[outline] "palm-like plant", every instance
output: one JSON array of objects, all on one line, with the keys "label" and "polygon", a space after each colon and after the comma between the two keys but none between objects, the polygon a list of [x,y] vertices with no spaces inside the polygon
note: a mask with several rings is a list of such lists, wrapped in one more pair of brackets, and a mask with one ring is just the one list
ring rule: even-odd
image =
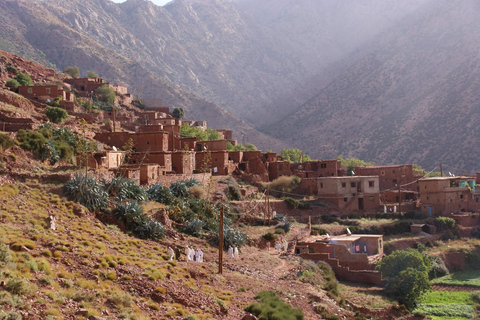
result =
[{"label": "palm-like plant", "polygon": [[84,206],[90,210],[100,210],[104,209],[108,206],[109,202],[108,194],[105,191],[102,185],[96,180],[92,177],[85,177],[84,175],[76,174],[73,178],[64,184],[63,190],[67,198]]}]

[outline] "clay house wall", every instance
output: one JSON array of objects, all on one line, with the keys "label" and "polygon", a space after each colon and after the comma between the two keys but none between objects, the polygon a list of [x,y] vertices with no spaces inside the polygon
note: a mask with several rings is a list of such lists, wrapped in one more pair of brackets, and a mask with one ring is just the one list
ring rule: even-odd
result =
[{"label": "clay house wall", "polygon": [[168,144],[168,149],[169,151],[182,150],[181,147],[180,126],[174,125],[168,125],[163,124],[163,130],[169,133]]},{"label": "clay house wall", "polygon": [[408,190],[414,191],[418,191],[418,186],[416,183],[408,184],[417,180],[422,176],[417,176],[413,170],[413,166],[410,164],[405,164],[403,165],[373,166],[356,166],[354,170],[356,175],[366,176],[369,175],[375,175],[379,176],[380,190],[392,189],[397,187],[399,183],[400,185],[409,184],[403,187]]},{"label": "clay house wall", "polygon": [[341,161],[333,159],[335,160],[329,160],[311,161],[300,163],[296,163],[291,165],[291,169],[294,174],[302,178],[326,177],[333,176],[339,176],[339,171],[341,168]]},{"label": "clay house wall", "polygon": [[[165,126],[176,126],[180,127],[180,125],[176,124],[176,123],[174,118],[160,118],[162,119],[157,119],[156,124],[161,124]],[[179,130],[178,131],[179,133]]]},{"label": "clay house wall", "polygon": [[66,95],[64,90],[60,88],[56,85],[51,85],[47,86],[18,86],[18,93],[23,96],[27,98],[36,98],[44,101],[49,99],[53,101],[56,97],[60,96],[64,100],[66,99]]},{"label": "clay house wall", "polygon": [[296,189],[298,193],[309,195],[317,195],[318,193],[318,187],[317,178],[303,178],[300,184]]},{"label": "clay house wall", "polygon": [[95,77],[97,78],[83,78],[67,79],[63,81],[68,84],[69,84],[77,90],[79,91],[86,92],[93,92],[100,87],[105,84],[106,84],[102,78]]},{"label": "clay house wall", "polygon": [[180,149],[183,150],[187,150],[192,151],[196,149],[196,145],[198,141],[198,137],[196,136],[192,137],[183,137],[179,139],[180,141]]},{"label": "clay house wall", "polygon": [[142,124],[142,125],[157,124],[155,121],[158,117],[157,112],[155,111],[145,111],[141,112],[138,112],[137,117],[138,115],[138,122]]},{"label": "clay house wall", "polygon": [[222,135],[223,139],[228,140],[233,140],[233,132],[232,130],[224,129],[215,130],[218,132]]},{"label": "clay house wall", "polygon": [[[208,172],[210,171],[215,175],[228,175],[232,173],[234,168],[233,162],[228,160],[228,153],[225,149],[225,151],[199,152],[195,152],[196,172],[204,172],[206,168]],[[210,159],[207,158],[210,157]],[[208,163],[205,162],[208,161]]]},{"label": "clay house wall", "polygon": [[278,161],[268,163],[270,164],[268,168],[269,172],[269,178],[271,182],[281,176],[289,176],[292,174],[290,168],[290,162],[286,161],[280,161],[276,160]]},{"label": "clay house wall", "polygon": [[446,216],[454,219],[456,223],[456,225],[458,225],[464,228],[471,228],[480,226],[480,214],[478,213],[464,213],[462,214],[448,214],[444,216]]},{"label": "clay house wall", "polygon": [[113,147],[114,146],[120,149],[123,147],[130,138],[133,138],[133,134],[128,132],[108,132],[106,133],[97,133],[94,137],[94,139],[105,144]]},{"label": "clay house wall", "polygon": [[228,152],[229,156],[229,160],[233,161],[236,164],[242,163],[243,161],[243,151],[230,151]]},{"label": "clay house wall", "polygon": [[138,165],[142,163],[158,164],[160,167],[164,168],[165,173],[172,172],[172,157],[171,152],[135,152],[131,154],[129,163]]},{"label": "clay house wall", "polygon": [[119,170],[115,170],[115,175],[119,177],[122,177],[127,178],[133,180],[138,184],[140,184],[140,170],[139,166],[133,165],[124,165],[119,168]]},{"label": "clay house wall", "polygon": [[379,190],[379,180],[378,176],[346,176],[344,177],[321,177],[317,178],[317,184],[318,196],[336,205],[341,210],[368,211],[378,210],[380,205]]},{"label": "clay house wall", "polygon": [[138,133],[134,135],[134,147],[136,151],[141,152],[163,152],[168,151],[168,140],[169,136],[167,132],[161,131],[163,132],[148,132]]},{"label": "clay house wall", "polygon": [[262,155],[261,151],[243,151],[243,162],[245,162],[249,161],[253,159],[257,159],[261,160],[262,159]]},{"label": "clay house wall", "polygon": [[480,209],[480,195],[475,189],[475,182],[473,178],[451,177],[435,177],[433,178],[423,178],[419,180],[419,184],[421,208],[421,212],[430,215],[428,216],[438,215],[445,213],[456,213],[461,212],[476,211]]},{"label": "clay house wall", "polygon": [[143,125],[139,126],[138,132],[141,133],[148,133],[159,132],[163,132],[163,125],[158,124],[156,125]]},{"label": "clay house wall", "polygon": [[159,177],[159,176],[163,175],[163,172],[158,164],[154,164],[144,163],[140,166],[140,184],[143,185],[148,185],[157,181]]},{"label": "clay house wall", "polygon": [[397,190],[390,190],[382,192],[381,198],[381,202],[384,203],[398,203],[400,200],[402,203],[407,202],[412,202],[417,200],[419,195],[418,192],[407,190],[401,190],[400,192]]},{"label": "clay house wall", "polygon": [[115,92],[120,95],[124,95],[127,94],[128,91],[126,86],[118,85],[109,83],[108,86],[113,89],[114,89]]},{"label": "clay house wall", "polygon": [[193,173],[195,169],[195,152],[185,151],[175,151],[177,152],[172,152],[172,168],[175,173],[180,174],[184,174],[189,175],[193,174]]},{"label": "clay house wall", "polygon": [[226,151],[227,149],[227,141],[225,140],[212,140],[208,141],[198,141],[196,144],[196,151]]},{"label": "clay house wall", "polygon": [[[114,169],[119,167],[122,163],[124,155],[124,151],[104,151],[102,152],[96,152],[88,153],[87,158],[88,167],[94,169]],[[85,166],[85,159],[84,155],[78,154],[77,153],[76,158],[77,166]]]}]

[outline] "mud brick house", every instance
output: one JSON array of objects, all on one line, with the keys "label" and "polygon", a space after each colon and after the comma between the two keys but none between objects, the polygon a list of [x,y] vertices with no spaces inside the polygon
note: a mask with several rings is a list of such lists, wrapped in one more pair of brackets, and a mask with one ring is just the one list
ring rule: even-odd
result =
[{"label": "mud brick house", "polygon": [[233,161],[228,160],[228,151],[225,150],[221,151],[211,151],[195,152],[196,172],[212,172],[213,175],[231,175],[234,171],[236,167]]},{"label": "mud brick house", "polygon": [[157,164],[143,163],[139,165],[124,165],[120,167],[120,169],[115,171],[116,175],[134,180],[141,185],[148,185],[154,183],[158,181],[160,177],[166,175],[165,169]]},{"label": "mud brick house", "polygon": [[97,77],[94,77],[90,78],[81,78],[67,79],[63,81],[68,84],[69,84],[78,91],[81,92],[87,92],[89,93],[96,92],[94,91],[105,84],[106,84],[102,78]]},{"label": "mud brick house", "polygon": [[414,182],[422,177],[422,175],[417,175],[413,170],[413,166],[410,164],[406,164],[402,165],[374,166],[356,166],[354,170],[356,175],[363,176],[379,176],[380,190],[392,189],[397,188],[399,184],[406,185],[402,187],[407,190],[414,191],[418,191],[418,184]]},{"label": "mud brick house", "polygon": [[127,132],[107,132],[105,133],[97,133],[94,137],[94,139],[105,144],[113,147],[114,146],[118,148],[122,148],[131,137],[133,140],[133,133]]},{"label": "mud brick house", "polygon": [[241,176],[243,179],[256,182],[269,182],[269,175],[267,166],[264,162],[264,159],[261,151],[229,151],[229,160],[233,160],[233,163],[237,164],[236,174]]},{"label": "mud brick house", "polygon": [[183,121],[181,122],[187,124],[192,127],[197,127],[203,130],[204,131],[206,130],[208,126],[207,125],[207,121],[194,121],[190,120],[192,121]]},{"label": "mud brick house", "polygon": [[142,131],[142,127],[141,125],[139,132],[134,135],[134,147],[135,151],[140,152],[164,152],[169,150],[169,135],[166,131],[148,132]]},{"label": "mud brick house", "polygon": [[410,227],[410,232],[414,234],[417,233],[423,232],[431,234],[435,234],[436,232],[436,228],[434,225],[424,224],[412,224]]},{"label": "mud brick house", "polygon": [[18,93],[23,96],[30,99],[37,99],[42,101],[46,101],[48,100],[52,101],[59,96],[63,101],[70,102],[74,102],[74,94],[70,92],[67,92],[62,88],[57,85],[48,85],[44,86],[18,86]]},{"label": "mud brick house", "polygon": [[20,118],[10,117],[0,112],[0,130],[6,132],[17,132],[22,129],[27,130],[32,130],[38,126],[33,122],[34,121],[30,118]]},{"label": "mud brick house", "polygon": [[285,161],[282,156],[276,156],[276,161],[269,162],[268,165],[269,176],[269,180],[272,181],[276,179],[281,176],[288,176],[292,175],[291,169],[290,165],[291,165],[289,161]]},{"label": "mud brick house", "polygon": [[176,151],[172,152],[172,165],[173,171],[178,174],[189,175],[193,174],[195,169],[195,152],[189,151]]},{"label": "mud brick house", "polygon": [[[324,199],[334,204],[342,211],[373,211],[378,210],[380,205],[379,198],[379,176],[345,176],[343,177],[321,177],[315,178],[317,195],[320,199]],[[309,179],[304,179],[308,181]]]},{"label": "mud brick house", "polygon": [[324,261],[330,265],[339,279],[350,281],[377,284],[381,284],[381,274],[375,269],[375,265],[383,256],[383,235],[350,234],[347,235],[331,236],[333,237],[321,236],[311,237],[297,243],[295,249],[295,253],[305,259],[316,261]]},{"label": "mud brick house", "polygon": [[431,216],[446,213],[454,213],[474,211],[480,210],[480,194],[475,187],[475,177],[433,177],[431,178],[423,178],[418,181],[419,185],[421,208],[421,212]]},{"label": "mud brick house", "polygon": [[227,140],[210,140],[206,141],[200,141],[196,142],[196,145],[195,150],[198,151],[227,151]]},{"label": "mud brick house", "polygon": [[[88,167],[94,169],[115,169],[119,167],[122,163],[124,158],[124,151],[103,151],[101,152],[94,152],[88,153],[87,159]],[[80,155],[76,158],[78,166],[85,166],[85,160],[84,156]]]},{"label": "mud brick house", "polygon": [[224,129],[218,129],[220,130],[215,130],[220,133],[223,138],[224,139],[231,143],[234,146],[238,145],[237,144],[237,140],[234,140],[233,137],[233,132],[232,130]]},{"label": "mud brick house", "polygon": [[291,169],[294,175],[296,175],[302,178],[330,177],[331,176],[341,176],[345,175],[346,171],[341,165],[341,161],[337,160],[321,160],[319,161],[311,161],[300,163],[296,163],[291,165]]},{"label": "mud brick house", "polygon": [[143,163],[147,163],[156,164],[160,166],[161,170],[165,172],[165,174],[170,173],[168,174],[174,173],[172,170],[172,156],[171,152],[135,152],[130,155],[129,163],[132,164],[138,165]]}]

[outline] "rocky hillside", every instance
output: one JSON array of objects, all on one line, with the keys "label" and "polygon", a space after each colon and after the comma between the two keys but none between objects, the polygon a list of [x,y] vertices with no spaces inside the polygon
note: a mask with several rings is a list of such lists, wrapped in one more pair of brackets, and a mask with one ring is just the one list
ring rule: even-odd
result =
[{"label": "rocky hillside", "polygon": [[[479,51],[480,35],[478,17],[480,10],[478,3],[471,1],[462,2],[462,6],[450,1],[442,1],[408,20],[381,49],[365,57],[349,68],[298,110],[293,113],[284,121],[276,124],[267,129],[269,133],[312,153],[314,157],[330,158],[342,154],[386,164],[393,163],[417,163],[429,169],[442,162],[449,171],[457,173],[474,171],[480,169],[473,155],[479,154],[478,133],[480,104]],[[317,144],[312,143],[313,137],[319,140]]]},{"label": "rocky hillside", "polygon": [[[255,142],[260,148],[283,148],[283,143],[260,133],[231,113],[206,100],[175,85],[156,74],[154,69],[139,61],[133,53],[138,51],[143,56],[152,56],[152,52],[157,52],[154,47],[150,53],[143,51],[145,46],[144,42],[121,31],[120,22],[128,20],[125,16],[120,15],[117,21],[109,19],[105,10],[120,10],[118,5],[107,0],[64,2],[25,0],[0,2],[0,9],[7,18],[0,21],[1,47],[49,65],[53,64],[61,70],[70,65],[79,66],[84,73],[90,69],[110,81],[120,84],[126,84],[132,92],[144,98],[162,98],[164,105],[172,107],[184,107],[187,119],[207,120],[211,128],[231,128],[240,141],[245,134],[247,141]],[[108,30],[118,32],[117,36],[125,42],[126,52],[122,52],[113,46],[109,46],[105,38],[91,37],[82,30],[90,28],[112,40],[116,39]],[[103,21],[104,25],[95,21],[84,21],[67,10],[68,5],[78,4],[78,10],[87,16]],[[132,17],[130,22],[133,27],[139,25],[139,17]],[[160,8],[148,2],[138,1],[154,9]],[[132,8],[122,8],[129,13],[136,12]],[[140,32],[145,38],[150,33],[146,30]],[[122,5],[135,5],[135,1]],[[73,21],[76,26],[68,26]]]}]

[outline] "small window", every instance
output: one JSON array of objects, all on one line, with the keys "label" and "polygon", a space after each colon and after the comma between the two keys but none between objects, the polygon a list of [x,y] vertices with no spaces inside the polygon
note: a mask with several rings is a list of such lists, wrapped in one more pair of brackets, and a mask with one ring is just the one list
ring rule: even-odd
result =
[{"label": "small window", "polygon": [[428,195],[427,197],[426,197],[428,201],[429,199]]},{"label": "small window", "polygon": [[381,171],[381,174],[382,176],[385,175],[385,171]]},{"label": "small window", "polygon": [[374,181],[369,181],[369,187],[374,187]]},{"label": "small window", "polygon": [[133,173],[133,178],[136,178],[136,173]]},{"label": "small window", "polygon": [[147,141],[147,145],[149,145],[149,141]]},{"label": "small window", "polygon": [[480,202],[479,201],[479,198],[476,198],[476,203]]},{"label": "small window", "polygon": [[355,182],[351,182],[351,187],[356,187],[356,183]]},{"label": "small window", "polygon": [[460,199],[463,199],[463,194],[461,194],[460,197]]},{"label": "small window", "polygon": [[345,188],[346,187],[346,183],[344,182],[342,182],[342,188]]},{"label": "small window", "polygon": [[27,92],[28,90],[28,93],[32,93],[32,88],[28,88]]},{"label": "small window", "polygon": [[379,240],[379,246],[381,250],[382,247],[382,240]]},{"label": "small window", "polygon": [[395,184],[397,184],[397,179],[393,179],[392,182]]},{"label": "small window", "polygon": [[46,91],[49,95],[51,92],[51,88],[46,88]]},{"label": "small window", "polygon": [[[320,183],[320,188],[323,188],[323,183]],[[476,199],[478,200],[478,198]],[[477,202],[478,202],[479,201],[477,201]]]},{"label": "small window", "polygon": [[314,248],[307,248],[309,249],[309,253],[314,253]]},{"label": "small window", "polygon": [[327,166],[327,164],[325,163],[321,163],[321,168],[326,168]]},{"label": "small window", "polygon": [[344,198],[344,202],[347,202],[348,200],[348,198]]},{"label": "small window", "polygon": [[154,173],[152,173],[152,179],[154,179]]},{"label": "small window", "polygon": [[218,158],[215,158],[214,161],[217,162],[218,160]]},{"label": "small window", "polygon": [[395,170],[392,170],[392,173],[395,173]]}]

